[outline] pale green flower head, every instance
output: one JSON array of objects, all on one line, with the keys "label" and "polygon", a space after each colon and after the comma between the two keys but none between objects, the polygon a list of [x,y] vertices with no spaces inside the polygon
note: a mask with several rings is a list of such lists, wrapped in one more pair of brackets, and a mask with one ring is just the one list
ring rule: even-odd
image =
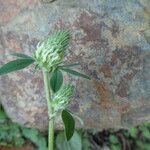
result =
[{"label": "pale green flower head", "polygon": [[70,31],[66,30],[62,30],[62,31],[55,32],[42,42],[41,42],[37,45],[37,49],[35,53],[35,58],[39,66],[44,68],[48,71],[51,71],[56,69],[58,65],[62,60],[63,59],[65,54],[65,50],[66,50],[69,44],[70,38],[71,38]]},{"label": "pale green flower head", "polygon": [[62,87],[58,92],[54,94],[52,106],[53,106],[55,112],[57,112],[59,110],[66,108],[69,103],[70,103],[72,95],[73,95],[74,87],[70,85],[66,85]]}]

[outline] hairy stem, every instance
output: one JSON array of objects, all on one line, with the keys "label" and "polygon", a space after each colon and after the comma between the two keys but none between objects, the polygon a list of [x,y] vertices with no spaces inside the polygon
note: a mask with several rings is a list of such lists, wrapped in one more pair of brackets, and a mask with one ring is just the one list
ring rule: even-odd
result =
[{"label": "hairy stem", "polygon": [[[46,70],[43,70],[44,83],[46,96],[48,108],[48,115],[49,117],[52,113],[53,115],[53,109],[51,105],[52,100],[51,98],[51,94],[50,90],[51,91],[50,87],[49,74]],[[48,135],[48,150],[53,150],[54,144],[54,118],[53,118],[49,120],[49,124]]]}]

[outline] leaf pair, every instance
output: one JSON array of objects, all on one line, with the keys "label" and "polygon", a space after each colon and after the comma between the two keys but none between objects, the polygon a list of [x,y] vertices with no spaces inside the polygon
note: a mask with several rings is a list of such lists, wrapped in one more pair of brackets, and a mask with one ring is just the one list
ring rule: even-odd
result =
[{"label": "leaf pair", "polygon": [[15,53],[11,55],[16,56],[20,58],[9,62],[0,68],[0,75],[3,75],[11,72],[20,70],[30,65],[30,64],[34,63],[35,60],[33,60],[35,59],[27,55],[19,53]]}]

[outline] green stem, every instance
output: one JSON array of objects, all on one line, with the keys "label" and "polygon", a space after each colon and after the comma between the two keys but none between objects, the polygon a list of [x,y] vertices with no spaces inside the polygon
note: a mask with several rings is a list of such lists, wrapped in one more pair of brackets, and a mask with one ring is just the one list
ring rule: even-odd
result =
[{"label": "green stem", "polygon": [[[51,105],[51,101],[52,102],[50,90],[51,90],[50,88],[49,73],[47,71],[43,70],[44,83],[46,95],[47,102],[48,108],[48,116],[52,114],[53,113],[53,109]],[[54,118],[53,118],[49,120],[49,124],[48,135],[48,150],[53,150],[54,144]]]}]

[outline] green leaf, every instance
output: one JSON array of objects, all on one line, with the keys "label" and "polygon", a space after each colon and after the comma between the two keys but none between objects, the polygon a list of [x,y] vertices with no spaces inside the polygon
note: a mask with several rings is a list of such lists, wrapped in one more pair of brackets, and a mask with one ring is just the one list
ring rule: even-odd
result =
[{"label": "green leaf", "polygon": [[88,134],[84,129],[81,129],[77,132],[80,134],[82,141],[82,150],[91,150],[91,144],[89,136],[89,132]]},{"label": "green leaf", "polygon": [[118,144],[119,142],[118,137],[114,135],[110,135],[109,139],[110,143],[114,144]]},{"label": "green leaf", "polygon": [[2,106],[1,105],[0,103],[0,123],[1,123],[5,122],[8,118],[7,115],[4,110]]},{"label": "green leaf", "polygon": [[111,147],[111,150],[121,150],[121,148],[120,144],[114,145],[116,144],[113,144],[109,147]]},{"label": "green leaf", "polygon": [[18,60],[14,60],[9,62],[0,68],[0,75],[2,75],[15,71],[20,70],[28,66],[34,62],[34,60],[30,59],[16,59]]},{"label": "green leaf", "polygon": [[59,133],[56,138],[56,150],[82,150],[82,142],[81,137],[75,130],[73,137],[68,141],[66,141],[65,136],[63,132]]},{"label": "green leaf", "polygon": [[147,143],[139,140],[138,139],[134,142],[136,142],[137,148],[139,150],[149,150],[150,148],[150,142]]},{"label": "green leaf", "polygon": [[63,81],[63,75],[61,71],[57,69],[57,70],[54,71],[50,80],[50,84],[53,91],[56,92],[59,90],[62,85]]},{"label": "green leaf", "polygon": [[78,72],[74,70],[66,68],[59,68],[62,70],[73,75],[87,79],[91,80],[89,79],[92,79],[88,76],[84,74]]},{"label": "green leaf", "polygon": [[30,140],[36,145],[38,146],[38,150],[47,150],[46,141],[46,139],[39,133],[37,129],[29,128],[24,128],[23,126],[22,131],[22,132],[24,136],[25,137]]},{"label": "green leaf", "polygon": [[137,128],[133,127],[129,129],[129,132],[131,136],[132,137],[136,138],[138,132]]},{"label": "green leaf", "polygon": [[24,142],[25,143],[24,139],[20,137],[16,137],[15,141],[13,142],[15,142],[15,146],[19,147],[23,146]]},{"label": "green leaf", "polygon": [[76,114],[72,112],[69,110],[67,110],[71,115],[79,121],[82,126],[84,125],[84,122],[81,117],[80,117]]},{"label": "green leaf", "polygon": [[13,53],[10,55],[16,56],[20,58],[26,59],[30,59],[34,60],[34,58],[25,54],[19,53]]},{"label": "green leaf", "polygon": [[74,133],[75,127],[75,123],[74,119],[70,113],[68,111],[64,110],[63,110],[61,115],[65,128],[65,133],[67,141],[69,141],[73,135]]},{"label": "green leaf", "polygon": [[7,125],[6,123],[4,124],[0,124],[1,125],[0,128],[0,145],[3,144],[1,145],[5,144],[3,145],[7,144],[5,145],[9,146],[7,145],[12,146],[22,146],[24,143],[24,138],[23,140],[21,133],[20,135],[20,130],[18,125],[11,122],[7,122]]}]

